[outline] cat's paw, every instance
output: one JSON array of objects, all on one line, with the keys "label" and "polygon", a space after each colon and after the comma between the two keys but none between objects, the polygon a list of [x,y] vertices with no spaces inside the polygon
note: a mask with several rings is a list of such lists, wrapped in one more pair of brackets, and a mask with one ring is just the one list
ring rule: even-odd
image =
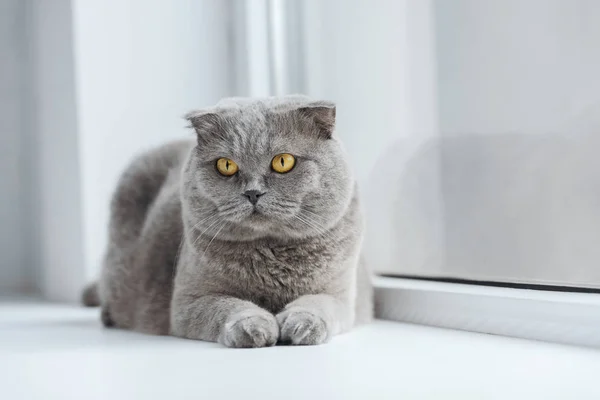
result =
[{"label": "cat's paw", "polygon": [[239,348],[266,347],[276,345],[279,335],[279,328],[276,320],[274,316],[265,311],[253,311],[236,314],[230,317],[225,325],[222,333],[219,338],[219,342],[228,347]]},{"label": "cat's paw", "polygon": [[324,343],[328,341],[330,336],[326,323],[320,316],[316,315],[309,310],[297,308],[292,308],[282,312],[276,316],[280,327],[280,339],[283,343],[287,343],[295,345],[316,345]]}]

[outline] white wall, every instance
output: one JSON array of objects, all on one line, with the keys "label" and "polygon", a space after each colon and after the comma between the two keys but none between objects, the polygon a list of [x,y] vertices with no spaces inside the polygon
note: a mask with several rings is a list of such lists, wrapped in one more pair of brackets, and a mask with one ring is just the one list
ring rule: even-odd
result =
[{"label": "white wall", "polygon": [[77,298],[84,280],[82,241],[81,196],[81,184],[80,159],[78,151],[79,136],[75,98],[71,4],[70,0],[58,0],[50,2],[43,0],[32,0],[30,12],[31,24],[32,101],[30,117],[33,121],[30,127],[31,132],[25,145],[31,158],[29,163],[34,170],[31,184],[37,187],[31,192],[36,201],[34,209],[35,216],[22,222],[32,224],[31,240],[39,251],[40,287],[45,296],[54,300],[73,300]]},{"label": "white wall", "polygon": [[0,109],[0,130],[1,170],[0,213],[2,217],[0,228],[0,288],[15,291],[42,291],[53,298],[62,298],[65,293],[79,290],[83,276],[80,234],[81,222],[79,208],[79,184],[76,121],[71,44],[71,13],[69,0],[46,1],[38,0],[13,1],[5,0],[0,3],[0,47],[3,56],[0,74],[2,103]]},{"label": "white wall", "polygon": [[25,8],[21,0],[1,0],[0,5],[0,170],[0,291],[19,290],[26,286],[31,272],[24,264],[21,222],[22,211],[21,195],[22,191],[21,160],[22,155],[20,137],[24,130],[22,105],[24,104],[23,91],[25,80],[22,67],[25,57]]}]

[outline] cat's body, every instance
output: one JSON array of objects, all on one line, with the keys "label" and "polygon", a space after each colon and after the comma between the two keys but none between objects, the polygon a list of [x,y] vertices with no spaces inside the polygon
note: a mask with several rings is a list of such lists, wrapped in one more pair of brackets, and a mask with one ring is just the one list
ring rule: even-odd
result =
[{"label": "cat's body", "polygon": [[[335,108],[327,103],[314,103],[303,97],[289,97],[281,99],[246,100],[234,99],[220,103],[214,109],[197,112],[187,116],[198,133],[198,141],[171,143],[138,157],[123,174],[112,202],[108,249],[99,286],[104,324],[155,334],[171,334],[188,338],[215,341],[234,347],[260,347],[281,341],[297,344],[319,344],[359,323],[368,321],[372,315],[372,291],[368,274],[360,258],[363,228],[356,187],[337,139],[332,138]],[[277,173],[269,166],[273,157],[282,153],[295,154],[296,164],[288,173]],[[231,176],[222,176],[215,167],[215,161],[223,156],[239,164],[239,171]],[[259,193],[251,202],[248,193]]]}]

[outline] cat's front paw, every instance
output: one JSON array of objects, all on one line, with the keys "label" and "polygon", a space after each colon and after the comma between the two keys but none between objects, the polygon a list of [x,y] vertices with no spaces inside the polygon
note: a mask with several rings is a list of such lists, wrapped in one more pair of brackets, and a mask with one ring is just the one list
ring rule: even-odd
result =
[{"label": "cat's front paw", "polygon": [[223,331],[219,337],[219,342],[228,347],[239,348],[264,347],[276,345],[279,335],[279,328],[276,320],[274,316],[265,311],[253,311],[236,314],[229,318],[224,327]]},{"label": "cat's front paw", "polygon": [[276,316],[280,327],[280,338],[283,343],[287,343],[295,345],[316,345],[324,343],[329,340],[330,335],[325,321],[319,316],[306,309],[296,308],[292,308],[282,312]]}]

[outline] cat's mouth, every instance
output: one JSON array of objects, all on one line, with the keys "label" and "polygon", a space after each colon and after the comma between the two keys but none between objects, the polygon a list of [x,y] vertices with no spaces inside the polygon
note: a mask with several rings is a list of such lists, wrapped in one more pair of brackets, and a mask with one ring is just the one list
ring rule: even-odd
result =
[{"label": "cat's mouth", "polygon": [[262,230],[276,222],[281,220],[277,212],[274,213],[273,211],[266,207],[255,206],[252,210],[249,210],[244,219],[246,225],[250,227],[255,229]]},{"label": "cat's mouth", "polygon": [[257,231],[263,231],[266,227],[271,225],[272,219],[266,214],[260,210],[254,209],[250,214],[245,217],[242,224],[251,229]]},{"label": "cat's mouth", "polygon": [[247,218],[251,220],[256,219],[264,220],[267,217],[265,213],[258,209],[258,207],[254,206]]},{"label": "cat's mouth", "polygon": [[284,222],[293,216],[288,213],[281,213],[279,209],[274,209],[267,204],[258,204],[251,207],[246,207],[244,211],[239,213],[238,216],[237,221],[246,227],[259,230],[263,230],[275,224]]}]

